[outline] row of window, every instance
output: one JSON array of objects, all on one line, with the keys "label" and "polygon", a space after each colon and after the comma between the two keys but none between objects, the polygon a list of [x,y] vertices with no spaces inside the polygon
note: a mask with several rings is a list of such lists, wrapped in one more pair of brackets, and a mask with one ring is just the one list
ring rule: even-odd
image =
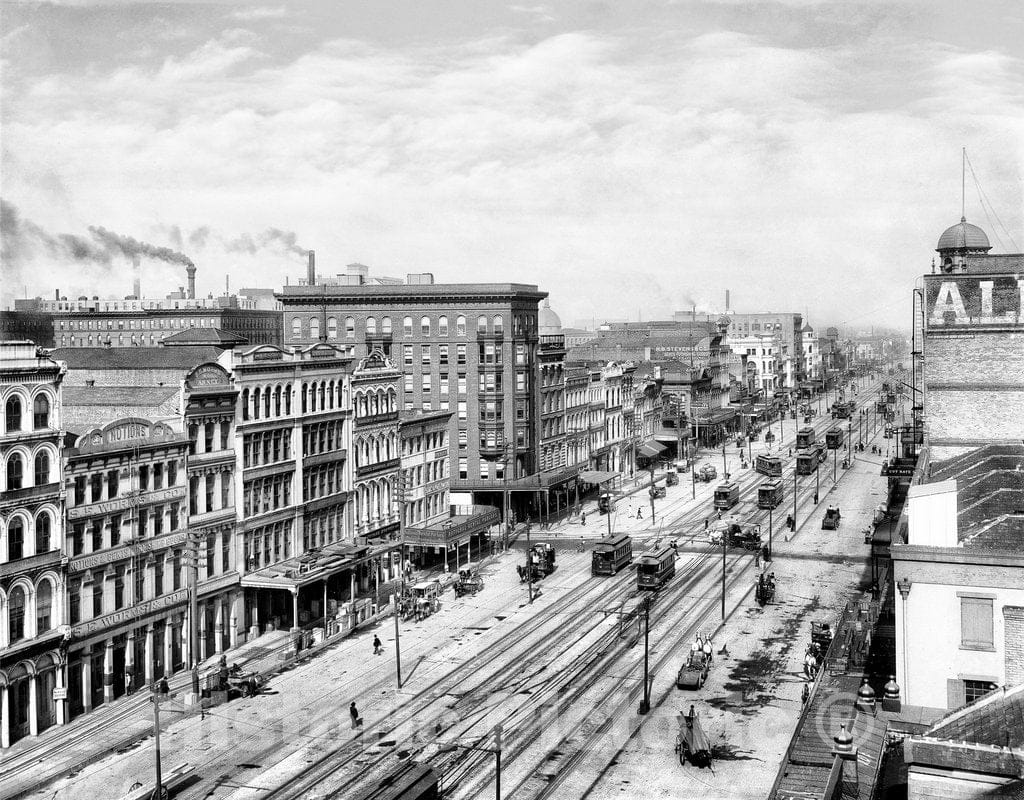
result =
[{"label": "row of window", "polygon": [[[209,421],[201,424],[189,424],[189,453],[195,455],[201,440],[203,448],[202,452],[207,453],[226,450],[231,447],[231,423],[226,421],[218,422]],[[202,438],[200,441],[200,428],[202,432]]]},{"label": "row of window", "polygon": [[287,520],[246,533],[246,557],[249,571],[263,568],[291,557],[292,520]]},{"label": "row of window", "polygon": [[314,466],[303,473],[304,499],[309,500],[331,495],[342,490],[343,486],[344,470],[343,466],[337,463]]},{"label": "row of window", "polygon": [[76,556],[118,546],[133,538],[142,539],[154,537],[180,530],[184,521],[184,504],[172,503],[165,505],[161,504],[137,509],[134,521],[130,515],[115,514],[72,523],[71,532],[71,555]]},{"label": "row of window", "polygon": [[157,318],[149,319],[99,319],[63,320],[59,321],[59,330],[79,331],[86,330],[135,330],[166,329],[185,329],[197,327],[217,327],[217,318]]},{"label": "row of window", "polygon": [[292,473],[277,475],[246,482],[244,489],[244,515],[248,517],[286,507],[291,505],[291,493]]},{"label": "row of window", "polygon": [[[298,316],[291,319],[291,334],[293,339],[319,339],[321,335],[321,316],[310,316],[306,322],[305,327],[309,337],[303,337],[304,320]],[[450,335],[449,319],[445,314],[437,317],[436,328],[430,316],[421,316],[419,322],[419,336],[431,336],[435,330],[438,336],[445,337]],[[492,334],[499,336],[504,333],[504,321],[502,315],[496,315],[489,320],[485,314],[477,317],[477,334]],[[324,321],[324,335],[327,340],[337,340],[339,336],[339,324],[336,316],[328,316]],[[342,320],[342,331],[345,339],[354,339],[356,335],[356,318],[349,316]],[[403,335],[408,338],[414,336],[415,325],[413,316],[405,316],[402,323]],[[467,336],[466,316],[458,315],[455,320],[455,336]],[[365,322],[365,335],[370,336],[378,335],[378,320],[370,315]],[[390,316],[386,316],[381,319],[379,332],[384,335],[392,335],[392,320]],[[529,323],[528,319],[519,325],[524,330]]]},{"label": "row of window", "polygon": [[[340,420],[331,420],[329,421],[307,425],[303,426],[303,452],[306,456],[329,452],[342,449],[343,441],[342,435],[344,422]],[[283,458],[289,458],[286,454]]]},{"label": "row of window", "polygon": [[56,543],[52,537],[52,520],[49,514],[41,511],[35,519],[34,526],[35,539],[34,537],[35,549],[31,554],[26,549],[26,530],[25,523],[20,516],[11,517],[7,524],[7,551],[5,555],[7,562],[17,561],[28,555],[46,553],[55,548]]},{"label": "row of window", "polygon": [[407,456],[422,452],[435,450],[447,447],[447,433],[443,431],[429,432],[418,436],[405,438],[402,443],[402,455]]},{"label": "row of window", "polygon": [[[75,475],[73,484],[74,488],[73,498],[68,498],[71,505],[81,505],[87,503],[95,503],[116,498],[123,491],[132,491],[130,483],[131,472],[127,469],[114,468],[103,472],[95,472],[88,475]],[[139,465],[134,472],[137,476],[137,491],[155,491],[178,486],[179,464],[177,460]]]},{"label": "row of window", "polygon": [[344,508],[335,505],[329,508],[305,514],[303,522],[303,551],[307,552],[313,549],[322,547],[339,539],[344,525]]},{"label": "row of window", "polygon": [[[191,476],[190,481],[189,508],[190,516],[231,507],[232,475],[231,471],[225,470],[218,473],[209,473],[199,476]],[[201,496],[205,502],[200,507],[199,500]],[[219,482],[219,493],[217,486]]]},{"label": "row of window", "polygon": [[17,584],[12,587],[7,597],[8,635],[8,642],[0,642],[0,647],[45,633],[54,627],[54,619],[53,586],[49,580],[43,578],[36,587],[32,597],[34,604],[34,628],[26,623],[32,619],[28,616],[32,610],[29,606],[29,597],[23,586]]},{"label": "row of window", "polygon": [[[15,394],[6,399],[4,406],[5,419],[4,430],[8,433],[14,433],[23,431],[23,423],[24,409],[22,396]],[[48,429],[50,425],[50,417],[51,405],[49,397],[44,393],[37,393],[32,401],[32,430]]]},{"label": "row of window", "polygon": [[[277,429],[243,435],[243,467],[247,468],[276,463],[291,458],[291,429]],[[308,445],[305,451],[309,455]]]},{"label": "row of window", "polygon": [[[12,452],[5,463],[5,478],[4,487],[6,491],[13,491],[25,487],[25,463],[21,453]],[[51,467],[52,463],[49,452],[45,450],[39,450],[33,460],[33,475],[34,479],[33,486],[42,486],[52,482]]]}]

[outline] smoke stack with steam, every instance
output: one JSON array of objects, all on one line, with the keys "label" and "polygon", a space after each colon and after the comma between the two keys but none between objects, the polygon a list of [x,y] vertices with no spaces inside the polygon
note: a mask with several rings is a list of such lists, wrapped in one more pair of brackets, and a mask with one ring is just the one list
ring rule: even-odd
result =
[{"label": "smoke stack with steam", "polygon": [[137,299],[141,299],[141,272],[140,259],[138,255],[132,256],[133,272],[133,294]]},{"label": "smoke stack with steam", "polygon": [[190,263],[191,264],[186,265],[188,290],[187,299],[195,299],[195,277],[196,269],[195,265]]},{"label": "smoke stack with steam", "polygon": [[315,250],[308,250],[308,257],[307,283],[311,286],[316,284],[315,259]]}]

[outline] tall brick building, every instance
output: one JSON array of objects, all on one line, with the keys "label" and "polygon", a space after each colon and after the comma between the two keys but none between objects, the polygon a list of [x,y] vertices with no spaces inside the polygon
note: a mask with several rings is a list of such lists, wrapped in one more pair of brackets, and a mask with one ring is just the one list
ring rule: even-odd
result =
[{"label": "tall brick building", "polygon": [[[897,677],[906,703],[954,710],[995,688],[1024,683],[1024,428],[1024,279],[1024,254],[992,255],[986,233],[962,219],[943,233],[938,242],[939,263],[914,291],[917,345],[913,381],[924,441],[909,490],[906,532],[891,548],[897,592]],[[888,470],[914,469],[913,459],[898,459]],[[918,429],[904,430],[904,456]]]},{"label": "tall brick building", "polygon": [[449,432],[453,492],[471,494],[475,501],[500,506],[502,492],[508,489],[521,510],[544,490],[536,477],[541,470],[539,441],[538,330],[538,305],[547,295],[532,284],[434,284],[431,275],[410,275],[407,284],[373,283],[362,272],[319,283],[311,265],[310,274],[302,286],[285,286],[278,296],[284,307],[285,345],[298,346],[322,341],[355,346],[355,357],[363,357],[376,349],[391,359],[402,373],[399,401],[401,410],[453,411]]}]

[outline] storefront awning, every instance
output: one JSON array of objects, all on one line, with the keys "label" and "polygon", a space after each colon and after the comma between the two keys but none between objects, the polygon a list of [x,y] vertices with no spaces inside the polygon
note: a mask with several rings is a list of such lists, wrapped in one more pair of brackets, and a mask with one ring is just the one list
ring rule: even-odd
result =
[{"label": "storefront awning", "polygon": [[666,452],[667,448],[656,441],[652,439],[641,446],[638,450],[638,455],[648,458],[655,458]]},{"label": "storefront awning", "polygon": [[582,482],[590,484],[601,484],[615,479],[620,476],[620,472],[611,471],[589,470],[580,471],[579,477]]},{"label": "storefront awning", "polygon": [[356,546],[340,543],[334,543],[317,550],[305,553],[301,556],[288,559],[242,576],[240,582],[242,587],[292,590],[324,579],[343,570],[353,567],[366,556],[370,554],[371,548],[366,546]]},{"label": "storefront awning", "polygon": [[442,521],[420,526],[408,526],[404,532],[404,544],[409,545],[447,547],[462,545],[468,542],[471,536],[484,532],[492,525],[497,524],[500,520],[498,509],[488,506],[469,506],[460,508],[468,513],[457,513]]}]

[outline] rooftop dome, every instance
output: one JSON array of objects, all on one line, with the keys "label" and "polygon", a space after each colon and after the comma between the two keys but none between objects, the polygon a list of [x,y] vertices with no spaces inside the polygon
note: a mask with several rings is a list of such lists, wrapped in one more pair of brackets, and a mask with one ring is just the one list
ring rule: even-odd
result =
[{"label": "rooftop dome", "polygon": [[557,335],[562,333],[562,324],[557,314],[550,308],[549,301],[545,300],[543,307],[539,310],[538,319],[539,335]]},{"label": "rooftop dome", "polygon": [[980,227],[966,222],[966,217],[962,217],[960,222],[946,229],[939,238],[936,250],[941,253],[946,250],[977,250],[986,251],[991,249],[991,245],[987,236]]}]

